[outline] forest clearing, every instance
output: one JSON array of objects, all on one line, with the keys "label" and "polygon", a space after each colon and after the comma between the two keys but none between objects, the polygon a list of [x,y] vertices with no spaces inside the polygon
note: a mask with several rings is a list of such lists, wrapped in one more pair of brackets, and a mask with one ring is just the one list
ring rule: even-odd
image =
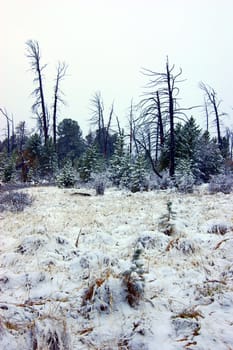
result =
[{"label": "forest clearing", "polygon": [[[39,186],[14,191],[28,193],[32,199],[32,204],[20,212],[0,211],[0,252],[1,256],[0,285],[0,348],[9,350],[22,349],[54,349],[132,349],[165,350],[182,349],[203,350],[212,349],[225,350],[233,348],[233,255],[232,251],[233,231],[233,194],[210,193],[205,185],[195,188],[194,193],[184,194],[172,189],[133,193],[108,187],[103,196],[97,196],[93,190]],[[84,192],[90,196],[80,196]]]}]

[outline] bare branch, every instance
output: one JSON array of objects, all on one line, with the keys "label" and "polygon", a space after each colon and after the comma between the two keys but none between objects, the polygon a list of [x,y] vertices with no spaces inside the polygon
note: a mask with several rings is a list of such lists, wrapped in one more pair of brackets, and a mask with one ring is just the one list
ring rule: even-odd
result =
[{"label": "bare branch", "polygon": [[43,83],[42,70],[47,66],[45,65],[41,66],[41,56],[40,49],[38,41],[32,40],[30,40],[26,42],[26,56],[29,58],[32,71],[35,73],[34,83],[38,84],[37,85],[36,89],[34,90],[32,94],[36,99],[35,103],[33,104],[32,109],[33,112],[37,112],[37,108],[41,107],[42,122],[45,144],[47,143],[49,135],[48,134],[48,115],[45,102],[44,93]]},{"label": "bare branch", "polygon": [[206,100],[206,110],[207,108],[207,104],[211,109],[215,116],[215,121],[216,125],[218,142],[220,150],[222,150],[223,144],[221,135],[220,124],[221,126],[220,116],[226,115],[224,113],[220,113],[219,111],[219,107],[222,101],[220,100],[218,100],[216,91],[211,87],[209,85],[205,84],[202,81],[201,83],[200,81],[199,86],[204,92],[206,97],[205,102]]}]

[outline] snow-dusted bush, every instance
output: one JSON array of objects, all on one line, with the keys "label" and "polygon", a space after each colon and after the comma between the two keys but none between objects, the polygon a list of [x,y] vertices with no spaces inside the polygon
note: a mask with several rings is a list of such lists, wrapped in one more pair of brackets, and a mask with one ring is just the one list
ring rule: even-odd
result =
[{"label": "snow-dusted bush", "polygon": [[182,312],[173,318],[172,323],[173,326],[175,330],[176,336],[180,336],[180,335],[184,336],[188,339],[189,336],[193,338],[195,336],[199,335],[199,332],[201,328],[201,324],[199,320],[200,316],[202,319],[202,314],[195,310],[188,310]]},{"label": "snow-dusted bush", "polygon": [[96,191],[96,195],[104,195],[105,187],[103,182],[98,182],[100,183],[97,183],[95,187]]},{"label": "snow-dusted bush", "polygon": [[163,190],[168,189],[174,187],[174,181],[170,176],[168,171],[163,171],[161,174],[162,177],[161,178],[156,175],[153,174],[150,179],[150,188],[153,189],[159,189]]},{"label": "snow-dusted bush", "polygon": [[37,235],[32,235],[34,236],[28,236],[23,239],[16,249],[16,252],[19,253],[27,255],[34,255],[37,250],[45,244],[45,240],[43,239],[41,239],[41,237]]},{"label": "snow-dusted bush", "polygon": [[145,249],[151,249],[155,248],[156,244],[156,240],[155,237],[150,234],[143,234],[138,238],[137,243],[139,244]]},{"label": "snow-dusted bush", "polygon": [[177,175],[176,178],[176,185],[179,192],[186,193],[192,193],[193,191],[195,180],[193,175],[191,174],[184,174],[182,175]]},{"label": "snow-dusted bush", "polygon": [[144,295],[144,275],[143,277],[144,272],[143,265],[140,259],[140,254],[141,256],[142,250],[138,248],[134,250],[134,252],[132,260],[132,265],[130,269],[125,271],[122,275],[123,279],[123,285],[125,289],[126,293],[126,299],[130,306],[133,307],[137,306],[140,302]]},{"label": "snow-dusted bush", "polygon": [[210,224],[207,230],[208,233],[212,233],[216,234],[225,235],[227,232],[232,231],[233,227],[226,223],[220,222],[217,222]]},{"label": "snow-dusted bush", "polygon": [[28,195],[29,194],[23,192],[9,191],[10,192],[0,194],[0,212],[7,210],[14,212],[19,212],[24,210],[26,206],[30,206],[31,205],[33,201],[32,197]]},{"label": "snow-dusted bush", "polygon": [[88,286],[84,289],[81,298],[81,305],[79,311],[84,318],[89,319],[93,317],[95,310],[100,314],[104,313],[109,314],[111,310],[116,310],[114,305],[119,298],[119,294],[118,296],[120,285],[120,281],[118,277],[113,275],[111,270],[107,269],[106,271],[102,271],[97,277],[90,278],[88,282]]},{"label": "snow-dusted bush", "polygon": [[33,350],[66,350],[70,349],[70,341],[69,336],[67,332],[67,328],[64,320],[58,320],[55,316],[55,318],[48,316],[48,317],[40,320],[36,320],[33,324],[31,333],[32,337],[32,346]]},{"label": "snow-dusted bush", "polygon": [[89,286],[84,292],[82,297],[81,314],[85,317],[90,317],[89,313],[95,310],[101,313],[106,312],[104,313],[109,313],[111,308],[111,306],[112,300],[111,302],[112,294],[108,281],[106,277],[96,278]]},{"label": "snow-dusted bush", "polygon": [[233,186],[233,177],[230,175],[221,174],[211,178],[209,185],[209,192],[212,194],[220,192],[227,194],[231,193]]},{"label": "snow-dusted bush", "polygon": [[160,231],[169,236],[173,235],[175,232],[175,225],[173,221],[175,217],[176,213],[172,210],[172,203],[173,202],[169,201],[167,203],[167,213],[161,216],[159,222],[158,227]]},{"label": "snow-dusted bush", "polygon": [[98,173],[93,175],[94,181],[94,186],[96,193],[96,195],[104,195],[105,189],[107,183],[106,174],[100,173]]},{"label": "snow-dusted bush", "polygon": [[194,243],[190,240],[186,238],[175,238],[170,241],[166,248],[166,251],[171,251],[169,250],[175,249],[181,252],[185,255],[189,255],[194,253],[196,249]]},{"label": "snow-dusted bush", "polygon": [[57,174],[56,181],[58,187],[70,188],[75,186],[76,182],[76,174],[71,164],[71,162],[67,162],[58,175]]}]

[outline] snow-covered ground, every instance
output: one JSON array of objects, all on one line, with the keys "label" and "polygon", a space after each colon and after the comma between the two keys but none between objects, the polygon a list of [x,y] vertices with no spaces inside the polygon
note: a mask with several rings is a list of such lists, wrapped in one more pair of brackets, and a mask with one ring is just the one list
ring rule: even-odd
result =
[{"label": "snow-covered ground", "polygon": [[[210,195],[206,189],[198,189],[192,194],[179,194],[173,191],[155,191],[133,194],[108,188],[102,197],[90,191],[91,196],[81,196],[77,193],[86,190],[62,189],[51,187],[35,187],[22,190],[31,194],[34,198],[32,206],[19,213],[0,212],[0,251],[1,255],[0,286],[0,349],[15,350],[99,349],[166,350],[180,349],[207,350],[229,350],[233,348],[233,194],[220,194]],[[171,203],[173,213],[169,222],[167,203]],[[164,234],[168,226],[173,235]]]}]

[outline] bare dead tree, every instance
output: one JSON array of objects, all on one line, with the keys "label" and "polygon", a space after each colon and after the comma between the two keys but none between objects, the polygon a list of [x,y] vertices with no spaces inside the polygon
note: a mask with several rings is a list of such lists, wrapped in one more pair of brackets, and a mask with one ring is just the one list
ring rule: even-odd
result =
[{"label": "bare dead tree", "polygon": [[23,148],[24,143],[25,144],[27,136],[26,133],[26,123],[25,121],[21,121],[16,127],[16,141],[17,147],[19,152],[22,152]]},{"label": "bare dead tree", "polygon": [[46,145],[49,137],[49,124],[48,115],[45,102],[43,82],[43,77],[42,73],[46,65],[41,66],[41,54],[39,44],[37,41],[30,40],[26,42],[26,56],[30,59],[31,68],[35,75],[34,82],[36,85],[36,87],[32,93],[35,99],[35,101],[32,107],[32,111],[40,117],[43,130],[44,141]]},{"label": "bare dead tree", "polygon": [[[157,162],[159,153],[162,149],[164,145],[165,138],[164,133],[166,122],[167,116],[167,112],[163,118],[162,111],[162,106],[165,103],[161,101],[160,95],[160,91],[158,90],[144,94],[145,97],[140,102],[139,106],[142,110],[139,119],[141,125],[140,130],[148,135],[147,139],[150,140],[151,150],[155,144],[155,162]],[[148,132],[151,132],[149,137]]]},{"label": "bare dead tree", "polygon": [[106,129],[104,126],[104,133],[105,131],[104,140],[104,153],[105,157],[107,157],[107,153],[108,141],[110,129],[113,115],[114,109],[114,103],[111,104],[113,105],[111,105],[109,114],[108,119],[107,125]]},{"label": "bare dead tree", "polygon": [[14,148],[16,139],[15,131],[14,120],[14,119],[13,115],[12,113],[11,120],[11,136],[12,134],[11,139],[11,153]]},{"label": "bare dead tree", "polygon": [[92,113],[91,122],[92,124],[97,126],[97,129],[99,130],[98,137],[98,141],[100,145],[101,143],[101,131],[104,127],[104,119],[103,115],[104,107],[102,97],[100,92],[96,92],[91,100],[92,108]]},{"label": "bare dead tree", "polygon": [[130,143],[129,148],[130,155],[132,155],[133,145],[133,100],[131,100],[130,110],[129,119],[129,139]]},{"label": "bare dead tree", "polygon": [[61,89],[60,88],[61,81],[63,80],[66,74],[67,68],[68,67],[65,62],[59,62],[57,66],[57,71],[55,80],[54,91],[53,113],[53,139],[55,150],[57,141],[56,137],[57,135],[57,121],[58,103],[65,104],[65,102],[62,97],[64,95]]},{"label": "bare dead tree", "polygon": [[209,132],[209,115],[208,106],[205,98],[204,101],[204,106],[206,118],[206,131]]},{"label": "bare dead tree", "polygon": [[[7,126],[7,153],[8,157],[10,157],[12,148],[11,145],[11,132],[13,138],[14,130],[13,115],[12,118],[10,118],[8,113],[6,109],[7,108],[0,108],[0,111],[5,118],[6,118]],[[12,124],[12,129],[11,127]]]},{"label": "bare dead tree", "polygon": [[182,68],[179,69],[178,73],[174,72],[175,67],[173,64],[170,68],[168,57],[167,59],[165,68],[165,72],[160,73],[147,69],[143,69],[143,74],[147,76],[149,80],[146,87],[150,91],[145,93],[143,98],[139,105],[142,110],[139,120],[142,126],[146,126],[147,133],[149,124],[152,134],[150,140],[152,142],[156,145],[155,155],[157,160],[158,154],[158,147],[162,149],[165,139],[164,135],[166,126],[169,130],[169,172],[170,176],[173,176],[175,172],[175,137],[174,132],[175,118],[182,119],[185,115],[185,111],[195,107],[187,108],[180,108],[178,102],[179,89],[177,85],[185,80],[180,79],[182,72]]},{"label": "bare dead tree", "polygon": [[[128,121],[129,125],[129,133],[124,136],[127,138],[129,138],[129,153],[131,157],[135,149],[136,154],[139,154],[139,147],[135,137],[137,133],[136,132],[138,124],[137,126],[135,122],[135,117],[134,115],[136,111],[137,106],[133,104],[133,99],[131,99],[131,103],[129,109]],[[119,131],[119,135],[122,136],[124,133],[123,129],[122,131]]]},{"label": "bare dead tree", "polygon": [[145,153],[149,160],[151,164],[152,169],[156,175],[160,178],[162,178],[161,174],[159,172],[156,167],[155,163],[153,159],[149,148],[147,147],[146,146],[145,140],[143,140],[137,139],[135,136],[135,140],[138,145],[139,143],[139,145],[145,152]]},{"label": "bare dead tree", "polygon": [[123,136],[124,132],[125,131],[121,128],[119,119],[117,115],[116,114],[116,119],[118,130],[119,136]]},{"label": "bare dead tree", "polygon": [[105,122],[104,113],[104,105],[100,92],[97,92],[93,97],[91,100],[92,106],[92,116],[91,120],[92,124],[97,125],[97,134],[99,146],[103,145],[103,153],[104,157],[107,157],[109,133],[111,126],[112,119],[114,111],[114,105],[112,102],[106,124]]},{"label": "bare dead tree", "polygon": [[169,172],[170,176],[173,176],[175,172],[175,140],[174,127],[175,109],[175,105],[176,101],[174,96],[179,90],[175,85],[175,80],[182,74],[182,70],[180,68],[180,72],[176,75],[174,76],[173,77],[172,72],[174,68],[174,64],[171,69],[169,66],[168,58],[167,60],[166,65],[166,75],[165,80],[167,84],[167,90],[169,107],[168,109],[169,113],[170,135],[170,155],[169,168]]},{"label": "bare dead tree", "polygon": [[216,124],[217,138],[218,143],[220,150],[222,149],[223,145],[221,134],[220,121],[220,117],[224,115],[225,115],[225,113],[221,113],[219,110],[220,105],[222,101],[218,99],[216,91],[213,88],[202,82],[200,82],[199,86],[204,92],[206,99],[206,106],[207,112],[209,107],[210,111],[209,114],[214,114],[214,120]]}]

